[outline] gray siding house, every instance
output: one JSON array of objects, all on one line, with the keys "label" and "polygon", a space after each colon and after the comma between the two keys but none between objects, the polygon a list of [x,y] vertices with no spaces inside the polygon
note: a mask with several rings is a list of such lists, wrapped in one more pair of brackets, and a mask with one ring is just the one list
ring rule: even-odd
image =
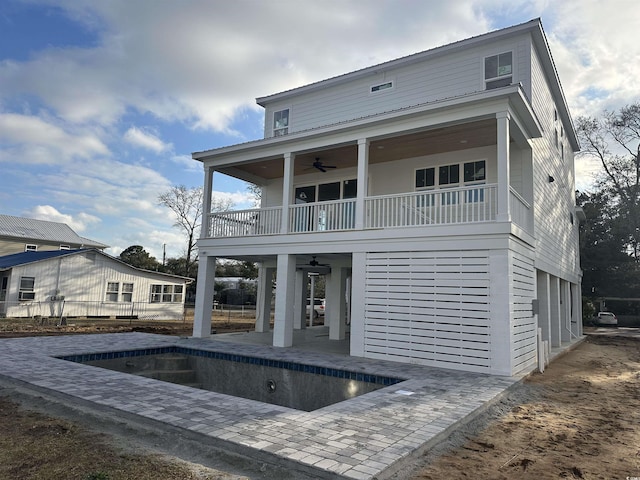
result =
[{"label": "gray siding house", "polygon": [[[564,347],[582,335],[577,210],[574,195],[574,154],[579,148],[571,117],[541,23],[535,20],[297,88],[256,99],[265,111],[264,139],[192,154],[204,167],[205,212],[210,212],[214,172],[221,172],[262,187],[261,208],[206,214],[199,242],[199,270],[194,337],[209,336],[216,257],[260,262],[256,331],[269,331],[269,317],[274,309],[273,346],[292,347],[294,329],[303,328],[309,273],[326,276],[326,321],[331,339],[350,341],[350,355],[505,375],[529,371],[536,367],[538,351],[545,342],[553,348]],[[271,288],[275,273],[277,277],[274,303]]]},{"label": "gray siding house", "polygon": [[80,236],[64,223],[39,220],[28,218],[5,215],[0,215],[0,256],[29,251],[69,250],[83,248],[90,248],[105,249],[109,246]]}]

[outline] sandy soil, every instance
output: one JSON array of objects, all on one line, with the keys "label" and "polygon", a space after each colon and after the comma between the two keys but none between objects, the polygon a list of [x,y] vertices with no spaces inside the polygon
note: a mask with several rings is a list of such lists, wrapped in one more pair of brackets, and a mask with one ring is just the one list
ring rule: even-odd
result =
[{"label": "sandy soil", "polygon": [[[454,479],[543,479],[552,478],[605,479],[640,479],[640,338],[590,335],[580,346],[553,362],[543,374],[533,374],[480,417],[451,435],[448,440],[418,458],[410,465],[393,475],[397,480]],[[176,465],[179,460],[151,455],[131,456],[119,450],[123,440],[102,434],[98,442],[95,433],[66,420],[57,419],[54,411],[42,416],[31,411],[28,405],[18,407],[0,391],[0,439],[8,440],[0,443],[0,478],[64,478],[86,480],[104,480],[150,478],[157,480],[204,478],[241,478],[219,471],[207,470],[196,463]],[[182,326],[147,326],[145,331],[174,334]],[[106,452],[112,463],[95,463]],[[72,333],[59,331],[42,328],[44,334]],[[18,335],[36,333],[30,325],[27,331],[13,332]],[[76,326],[81,330],[73,333],[87,333],[87,327]],[[68,472],[67,476],[56,476],[55,472]],[[141,476],[143,471],[154,475]],[[109,328],[96,331],[113,331]]]},{"label": "sandy soil", "polygon": [[[534,374],[526,380],[520,389],[502,403],[502,408],[511,403],[502,416],[494,419],[487,425],[473,428],[471,432],[458,432],[462,437],[451,441],[459,446],[436,458],[433,452],[418,460],[412,479],[549,479],[553,478],[586,479],[628,479],[640,476],[640,339],[611,336],[590,336],[586,342],[551,364],[543,374]],[[497,405],[493,412],[501,413],[501,405]],[[453,445],[443,445],[438,451]],[[420,467],[427,461],[429,465]]]}]

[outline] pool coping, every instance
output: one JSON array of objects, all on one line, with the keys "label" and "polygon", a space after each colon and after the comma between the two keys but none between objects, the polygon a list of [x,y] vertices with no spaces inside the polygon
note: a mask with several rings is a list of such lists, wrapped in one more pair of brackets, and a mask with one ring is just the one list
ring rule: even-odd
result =
[{"label": "pool coping", "polygon": [[[387,477],[416,454],[439,442],[454,428],[482,411],[523,378],[505,377],[295,349],[235,343],[214,339],[182,338],[136,332],[131,333],[0,339],[0,376],[82,403],[112,410],[127,418],[151,422],[187,432],[222,449],[303,472],[318,478],[370,479]],[[273,405],[66,361],[56,357],[115,351],[159,348],[172,346],[185,347],[268,359],[278,361],[311,364],[322,367],[408,379],[349,400],[308,412]]]}]

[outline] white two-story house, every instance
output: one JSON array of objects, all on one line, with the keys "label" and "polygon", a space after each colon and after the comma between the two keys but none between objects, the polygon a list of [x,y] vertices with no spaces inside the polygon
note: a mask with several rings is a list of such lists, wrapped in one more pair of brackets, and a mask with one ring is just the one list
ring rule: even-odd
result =
[{"label": "white two-story house", "polygon": [[[209,336],[216,257],[260,262],[256,330],[266,332],[274,309],[273,346],[292,347],[294,329],[304,327],[308,274],[326,274],[326,320],[331,340],[349,339],[350,355],[505,375],[532,370],[536,365],[538,327],[551,347],[562,347],[581,335],[580,271],[578,245],[578,216],[574,196],[574,154],[579,147],[568,108],[541,23],[538,19],[276,94],[256,99],[265,110],[264,139],[192,154],[204,167],[205,212],[210,212],[214,172],[220,172],[261,186],[261,208],[206,214],[199,243],[199,269],[194,337]],[[272,302],[272,281],[276,286]]]}]

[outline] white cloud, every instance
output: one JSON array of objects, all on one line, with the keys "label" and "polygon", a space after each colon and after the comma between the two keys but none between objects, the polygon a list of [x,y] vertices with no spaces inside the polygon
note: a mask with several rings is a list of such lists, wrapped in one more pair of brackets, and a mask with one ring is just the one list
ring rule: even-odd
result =
[{"label": "white cloud", "polygon": [[0,161],[14,161],[18,157],[22,163],[43,164],[57,164],[67,162],[74,158],[81,158],[85,159],[108,154],[109,150],[97,135],[73,129],[66,130],[45,118],[34,116],[11,113],[0,113],[0,139],[2,147],[0,151]]},{"label": "white cloud", "polygon": [[36,219],[62,223],[66,224],[77,233],[85,231],[88,226],[96,224],[100,222],[100,218],[90,214],[82,212],[73,215],[60,213],[55,207],[49,205],[38,205],[33,208],[23,213],[24,216]]},{"label": "white cloud", "polygon": [[150,150],[156,153],[161,153],[172,149],[174,147],[169,143],[164,143],[162,140],[152,133],[146,132],[139,128],[135,127],[130,127],[124,135],[124,140],[133,145],[142,148]]}]

